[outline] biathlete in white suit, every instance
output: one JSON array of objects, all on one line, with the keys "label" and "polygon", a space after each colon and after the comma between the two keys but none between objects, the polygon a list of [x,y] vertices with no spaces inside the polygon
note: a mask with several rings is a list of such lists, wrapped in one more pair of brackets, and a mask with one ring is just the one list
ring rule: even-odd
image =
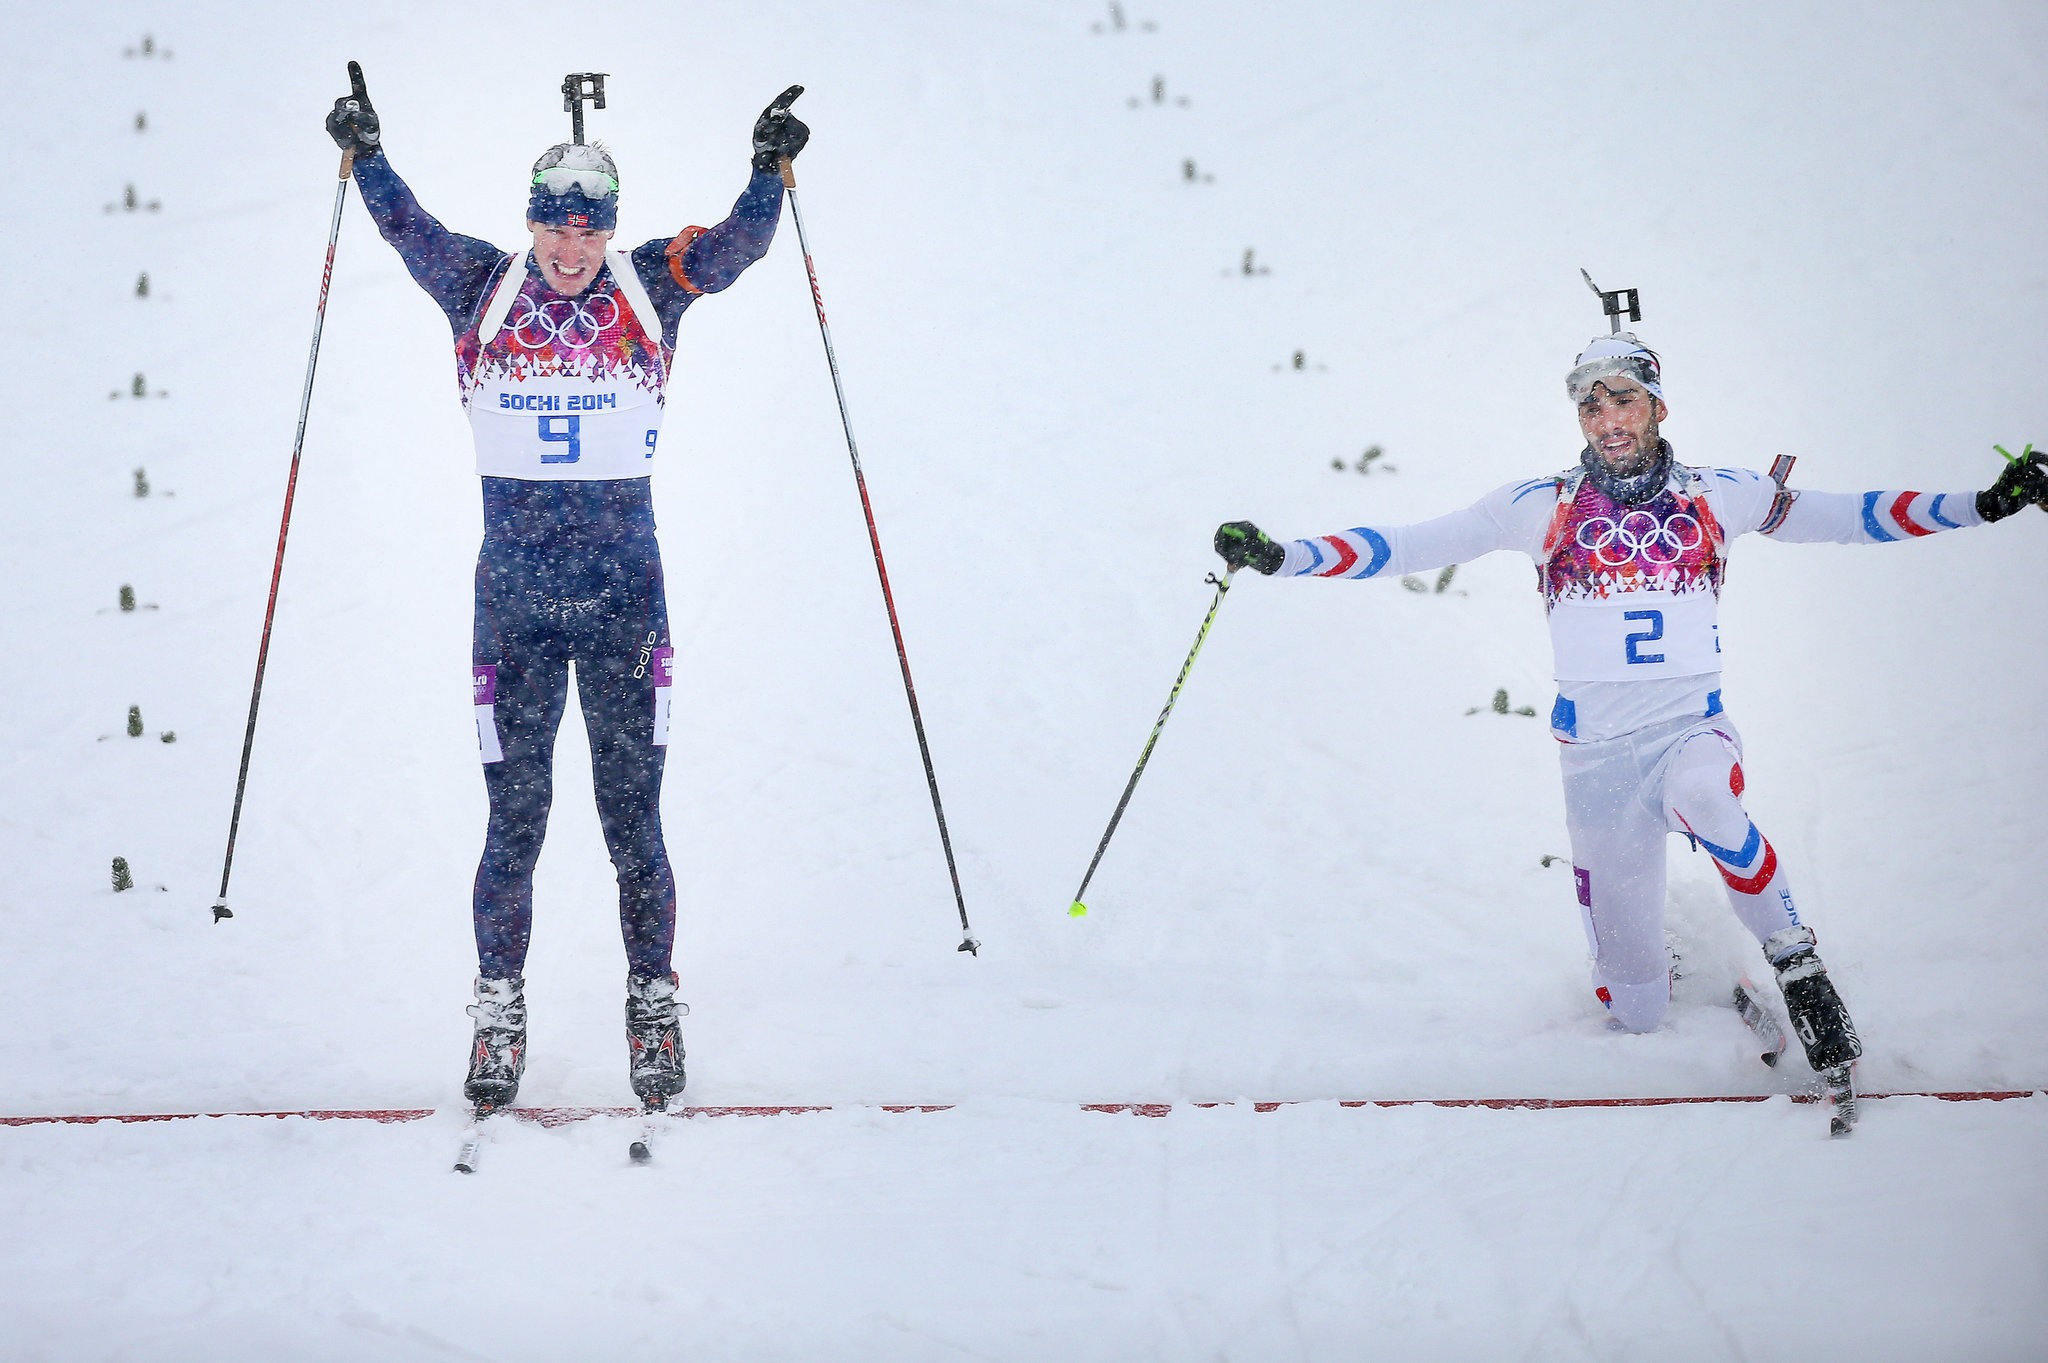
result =
[{"label": "biathlete in white suit", "polygon": [[476,570],[473,704],[490,814],[472,902],[479,968],[466,1096],[484,1112],[512,1102],[526,1063],[524,971],[532,920],[532,879],[552,799],[552,751],[572,664],[591,749],[597,807],[617,878],[628,973],[625,1007],[631,1084],[646,1105],[659,1107],[685,1085],[672,954],[677,894],[658,815],[673,658],[649,487],[679,319],[698,297],[725,289],[770,247],[783,199],[779,162],[803,150],[809,131],[786,107],[794,89],[755,123],[752,176],[726,221],[611,253],[620,181],[611,158],[599,145],[557,144],[534,164],[527,216],[532,248],[515,253],[449,231],[421,208],[383,153],[379,121],[364,96],[338,98],[326,124],[337,145],[354,152],[353,175],[378,229],[449,318],[459,385],[474,437],[486,524]]},{"label": "biathlete in white suit", "polygon": [[1670,964],[1663,932],[1666,833],[1684,833],[1713,857],[1734,912],[1757,939],[1781,983],[1792,1023],[1816,1072],[1841,1072],[1861,1053],[1860,1041],[1800,916],[1781,857],[1743,809],[1742,738],[1723,705],[1716,609],[1731,542],[1751,531],[1794,542],[1897,543],[2005,518],[2031,502],[2048,510],[2048,471],[2039,453],[2011,463],[1990,491],[1937,494],[1892,490],[1849,494],[1795,491],[1756,471],[1681,465],[1658,427],[1667,416],[1658,357],[1626,332],[1594,340],[1566,378],[1587,444],[1574,468],[1500,488],[1465,510],[1409,526],[1358,527],[1311,539],[1275,543],[1248,521],[1219,527],[1214,545],[1229,566],[1292,577],[1391,579],[1461,563],[1496,550],[1518,550],[1533,559],[1549,622],[1558,692],[1550,722],[1560,748],[1577,895],[1591,948],[1594,992],[1619,1026],[1639,1033],[1659,1026],[1670,998]]}]

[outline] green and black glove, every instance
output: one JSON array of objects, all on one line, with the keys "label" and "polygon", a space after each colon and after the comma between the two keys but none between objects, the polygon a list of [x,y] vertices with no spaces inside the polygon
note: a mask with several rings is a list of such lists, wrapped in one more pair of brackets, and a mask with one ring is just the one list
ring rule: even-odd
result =
[{"label": "green and black glove", "polygon": [[2020,457],[2010,461],[1991,488],[1977,494],[1974,506],[1986,523],[2002,520],[2031,504],[2048,511],[2048,452],[2034,451],[2030,443]]},{"label": "green and black glove", "polygon": [[1285,550],[1250,521],[1225,523],[1217,529],[1214,539],[1214,549],[1225,561],[1227,567],[1234,571],[1248,565],[1266,576],[1277,571],[1285,560]]}]

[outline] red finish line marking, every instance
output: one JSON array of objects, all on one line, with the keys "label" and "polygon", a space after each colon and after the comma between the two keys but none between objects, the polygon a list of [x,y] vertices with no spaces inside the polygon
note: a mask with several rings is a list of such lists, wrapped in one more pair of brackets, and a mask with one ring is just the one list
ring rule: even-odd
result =
[{"label": "red finish line marking", "polygon": [[[1755,1103],[1782,1096],[1800,1104],[1824,1101],[1822,1094],[1551,1098],[1356,1099],[1335,1101],[1345,1108],[1429,1106],[1447,1108],[1483,1107],[1498,1110],[1533,1110]],[[0,1116],[0,1126],[161,1122],[226,1117],[302,1118],[316,1121],[363,1120],[384,1124],[410,1122],[435,1116],[437,1109],[311,1110],[136,1114]],[[931,1113],[953,1110],[956,1104],[821,1104],[813,1105],[728,1105],[689,1107],[675,1114],[683,1117],[772,1116],[855,1110]],[[631,1107],[513,1107],[503,1114],[549,1128],[596,1117],[639,1116],[642,1109]],[[1860,1094],[1865,1101],[1910,1097],[1931,1098],[1949,1102],[2000,1101],[2032,1097],[2038,1090],[2000,1091],[1906,1091]],[[1238,1105],[1220,1101],[1199,1101],[1179,1104],[1138,1102],[1078,1104],[1083,1111],[1165,1118],[1176,1106],[1208,1109]],[[1249,1105],[1260,1114],[1321,1100],[1255,1101]]]}]

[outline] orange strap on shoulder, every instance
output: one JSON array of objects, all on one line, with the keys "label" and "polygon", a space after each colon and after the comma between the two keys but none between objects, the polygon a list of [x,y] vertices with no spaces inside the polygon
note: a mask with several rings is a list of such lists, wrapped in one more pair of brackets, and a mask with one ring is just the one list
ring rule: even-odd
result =
[{"label": "orange strap on shoulder", "polygon": [[697,226],[688,226],[665,247],[664,253],[668,260],[669,273],[676,283],[689,294],[701,294],[703,290],[694,285],[686,275],[683,264],[683,255],[699,236],[703,235],[707,229]]}]

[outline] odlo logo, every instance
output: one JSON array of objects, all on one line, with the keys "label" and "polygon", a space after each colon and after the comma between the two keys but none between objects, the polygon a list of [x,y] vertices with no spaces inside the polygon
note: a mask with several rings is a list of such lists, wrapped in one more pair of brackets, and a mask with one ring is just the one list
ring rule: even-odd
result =
[{"label": "odlo logo", "polygon": [[645,678],[653,651],[658,641],[659,633],[651,631],[639,647],[637,661],[632,673],[634,679]]}]

